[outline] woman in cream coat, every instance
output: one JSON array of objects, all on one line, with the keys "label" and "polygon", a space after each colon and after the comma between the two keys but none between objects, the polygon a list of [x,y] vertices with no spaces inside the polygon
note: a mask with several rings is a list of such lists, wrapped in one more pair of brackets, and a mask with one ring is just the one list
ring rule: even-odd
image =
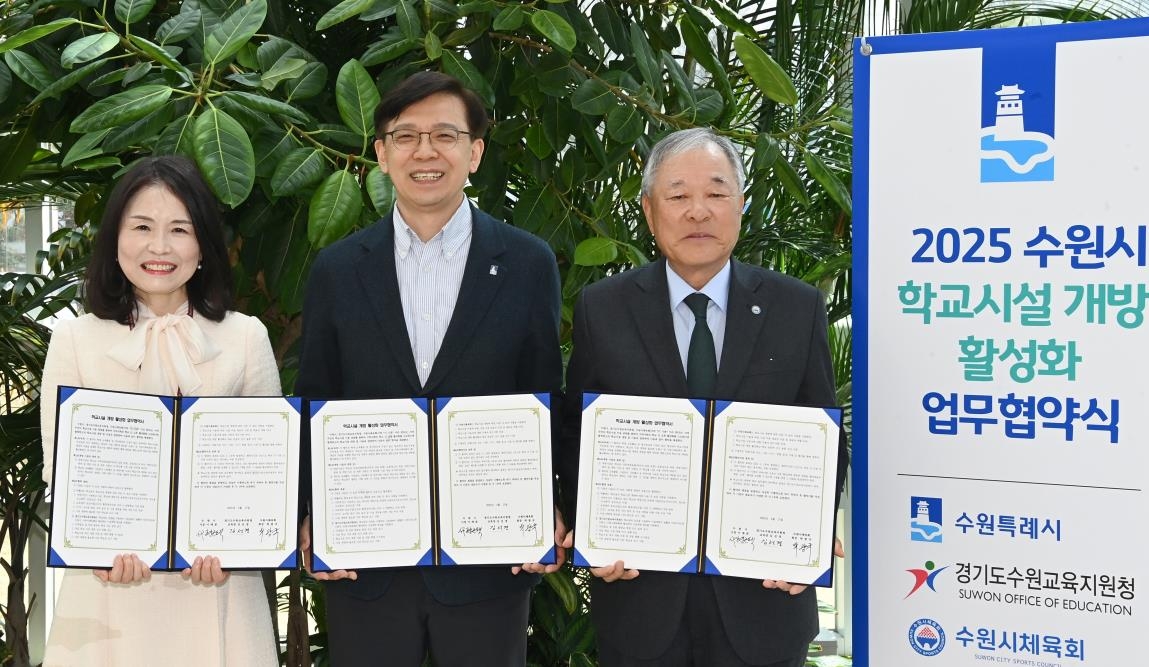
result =
[{"label": "woman in cream coat", "polygon": [[[227,310],[231,302],[231,274],[217,202],[194,164],[185,158],[170,156],[141,160],[114,187],[95,238],[85,281],[86,316],[57,324],[50,343],[42,385],[44,479],[51,485],[56,388],[61,385],[168,395],[281,395],[280,381],[265,327],[255,318]],[[217,557],[200,557],[181,573],[151,573],[135,554],[122,554],[110,570],[67,570],[59,595],[44,661],[44,667],[267,666],[278,664],[269,608],[260,572],[224,572]]]}]

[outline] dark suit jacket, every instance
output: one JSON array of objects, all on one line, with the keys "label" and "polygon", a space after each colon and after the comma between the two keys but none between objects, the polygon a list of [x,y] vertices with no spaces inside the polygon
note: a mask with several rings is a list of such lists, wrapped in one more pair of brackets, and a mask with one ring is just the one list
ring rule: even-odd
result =
[{"label": "dark suit jacket", "polygon": [[[562,360],[558,340],[561,300],[556,259],[547,245],[537,237],[492,218],[472,206],[473,234],[456,306],[425,387],[420,386],[403,313],[395,267],[393,215],[322,250],[311,268],[304,305],[297,394],[311,398],[392,398],[483,395],[534,392],[556,392],[561,388]],[[462,604],[502,595],[538,583],[537,575],[512,575],[509,567],[449,567],[421,569],[429,590],[436,599],[447,604]],[[384,594],[392,579],[390,570],[359,571],[357,582],[332,582],[327,593],[374,600]]]},{"label": "dark suit jacket", "polygon": [[[579,449],[578,429],[583,391],[624,394],[687,397],[686,379],[675,338],[667,284],[665,259],[597,282],[584,290],[574,314],[573,350],[568,369],[561,473],[565,515],[573,518]],[[715,392],[714,398],[767,403],[829,406],[835,404],[835,387],[828,348],[826,307],[818,290],[795,279],[733,261],[724,343]],[[815,594],[812,588],[797,596],[762,588],[761,581],[717,576],[712,581],[722,620],[733,647],[746,662],[770,663],[801,654],[818,629]],[[684,612],[689,575],[646,571],[634,580],[609,583],[592,580],[590,608],[600,640],[635,658],[654,659],[669,647]],[[843,450],[839,472],[839,489],[847,461]]]}]

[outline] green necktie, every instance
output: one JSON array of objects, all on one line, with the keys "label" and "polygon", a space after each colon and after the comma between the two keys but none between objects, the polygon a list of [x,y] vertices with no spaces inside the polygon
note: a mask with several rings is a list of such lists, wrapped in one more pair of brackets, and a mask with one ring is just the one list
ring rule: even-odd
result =
[{"label": "green necktie", "polygon": [[687,388],[691,397],[702,398],[711,398],[716,384],[717,368],[714,340],[706,318],[707,307],[710,301],[709,297],[701,293],[693,293],[685,298],[685,302],[694,314],[696,320],[691,335],[687,355]]}]

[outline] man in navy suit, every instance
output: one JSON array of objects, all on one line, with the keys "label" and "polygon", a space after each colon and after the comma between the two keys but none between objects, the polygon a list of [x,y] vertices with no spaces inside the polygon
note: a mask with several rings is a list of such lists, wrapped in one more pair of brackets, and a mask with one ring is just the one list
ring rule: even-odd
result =
[{"label": "man in navy suit", "polygon": [[[586,288],[575,309],[572,354],[569,366],[561,472],[567,518],[572,518],[578,470],[578,432],[582,392],[725,399],[776,404],[834,405],[835,388],[828,346],[825,301],[817,289],[795,279],[730,258],[738,237],[743,207],[744,169],[733,143],[703,128],[674,132],[654,146],[644,169],[641,201],[646,220],[664,259],[605,279]],[[776,580],[763,581],[632,570],[620,562],[592,570],[591,611],[598,638],[600,664],[606,667],[746,666],[797,667],[804,664],[808,644],[819,628],[814,590]],[[687,368],[698,368],[692,342],[696,322],[709,328],[704,357],[710,354],[708,395],[690,395]],[[839,471],[839,489],[847,461],[843,440]]]},{"label": "man in navy suit", "polygon": [[[375,111],[376,151],[381,169],[391,177],[397,195],[394,211],[380,221],[323,249],[312,266],[305,300],[297,394],[320,398],[394,398],[559,391],[563,364],[558,341],[561,300],[555,257],[543,240],[496,220],[473,206],[463,194],[468,177],[480,165],[488,119],[480,100],[450,75],[420,71],[387,92]],[[325,580],[329,650],[334,667],[365,665],[421,665],[428,652],[436,665],[524,665],[530,588],[557,565],[526,564],[520,567],[466,567],[334,572],[316,576]],[[301,549],[310,545],[307,530],[302,530]]]}]

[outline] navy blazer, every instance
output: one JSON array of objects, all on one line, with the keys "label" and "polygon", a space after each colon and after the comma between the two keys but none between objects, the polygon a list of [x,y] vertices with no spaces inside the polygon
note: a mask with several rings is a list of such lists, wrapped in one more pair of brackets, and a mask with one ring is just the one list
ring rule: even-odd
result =
[{"label": "navy blazer", "polygon": [[[321,250],[312,266],[305,295],[297,394],[311,398],[397,398],[558,392],[561,386],[562,360],[558,341],[561,306],[558,271],[553,251],[539,238],[497,220],[472,206],[473,230],[459,295],[441,346],[425,386],[420,386],[403,313],[395,265],[393,214]],[[508,566],[421,568],[430,593],[445,604],[462,604],[498,596],[536,584],[538,575],[512,575]],[[357,581],[330,582],[327,593],[374,600],[385,593],[392,578],[390,570],[359,571]],[[309,456],[305,455],[305,471],[309,470]]]},{"label": "navy blazer", "polygon": [[[591,284],[583,291],[574,313],[573,349],[567,372],[567,402],[559,472],[566,516],[574,520],[582,393],[586,391],[619,394],[688,397],[686,379],[674,332],[664,259]],[[827,406],[835,404],[835,386],[828,346],[825,302],[819,290],[788,276],[733,260],[724,341],[713,398],[764,403]],[[802,654],[819,629],[814,589],[795,596],[761,587],[761,581],[728,577],[712,578],[716,599],[730,642],[745,662],[771,663]],[[591,611],[600,640],[635,658],[655,659],[669,647],[684,612],[689,575],[648,571],[633,580],[606,583],[594,578],[591,584]],[[839,488],[846,472],[847,458],[844,438],[840,444]]]}]

